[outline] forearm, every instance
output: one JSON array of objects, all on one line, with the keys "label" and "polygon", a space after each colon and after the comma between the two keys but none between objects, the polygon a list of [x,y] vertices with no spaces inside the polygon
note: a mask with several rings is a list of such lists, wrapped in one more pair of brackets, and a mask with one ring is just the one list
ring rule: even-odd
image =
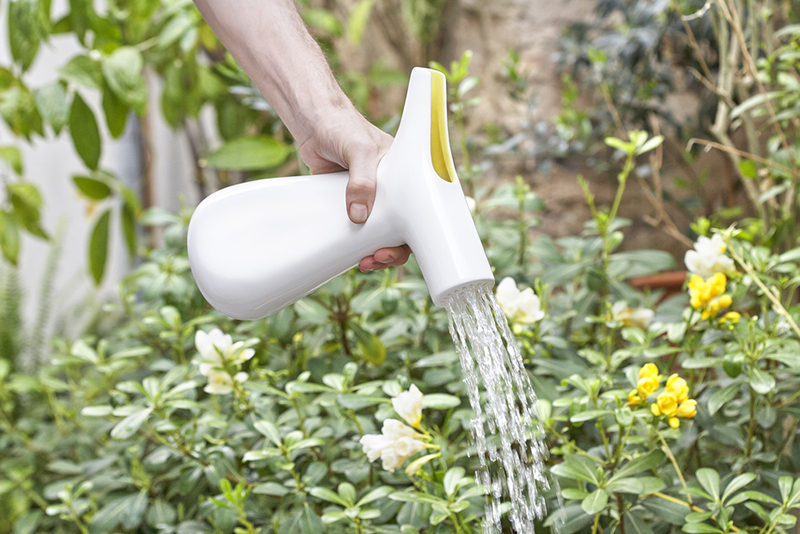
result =
[{"label": "forearm", "polygon": [[209,25],[276,111],[300,145],[312,134],[314,126],[322,117],[340,110],[350,111],[352,106],[333,76],[321,50],[306,29],[294,5],[293,0],[193,0]]}]

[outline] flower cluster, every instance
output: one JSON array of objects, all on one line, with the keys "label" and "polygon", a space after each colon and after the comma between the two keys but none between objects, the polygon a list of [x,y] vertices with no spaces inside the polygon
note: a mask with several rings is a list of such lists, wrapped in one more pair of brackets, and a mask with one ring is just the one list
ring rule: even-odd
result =
[{"label": "flower cluster", "polygon": [[220,330],[215,328],[209,332],[198,330],[195,336],[195,345],[199,355],[199,371],[209,380],[204,390],[209,394],[230,394],[233,390],[235,383],[247,380],[248,374],[238,370],[244,362],[252,358],[255,351],[250,348],[246,348],[245,343],[241,341],[234,343],[230,335],[224,334]]},{"label": "flower cluster", "polygon": [[[726,275],[721,272],[717,272],[707,279],[704,279],[698,275],[692,275],[689,280],[688,286],[690,297],[690,304],[692,308],[701,312],[701,319],[715,318],[720,311],[731,306],[732,302],[731,296],[725,293],[727,281]],[[730,321],[735,323],[738,319],[739,314],[735,312],[730,312],[724,315],[725,320]]]},{"label": "flower cluster", "polygon": [[734,264],[732,259],[725,255],[726,246],[722,238],[718,233],[710,238],[701,236],[694,245],[694,249],[687,252],[684,259],[685,264],[688,270],[704,278],[708,278],[715,273],[732,274],[735,270]]},{"label": "flower cluster", "polygon": [[517,287],[516,283],[511,277],[505,277],[498,285],[496,291],[496,297],[498,302],[506,315],[511,322],[523,324],[533,324],[544,318],[544,312],[541,308],[540,300],[530,287],[520,291]]},{"label": "flower cluster", "polygon": [[[685,380],[677,374],[672,374],[666,381],[664,390],[656,397],[656,401],[650,404],[650,411],[655,417],[665,416],[670,428],[678,428],[680,424],[679,418],[693,418],[696,414],[697,400],[689,398],[689,389]],[[639,370],[639,378],[636,389],[631,390],[628,396],[628,406],[637,407],[646,401],[647,397],[655,393],[659,388],[662,377],[654,363],[647,363]]]},{"label": "flower cluster", "polygon": [[363,436],[360,441],[363,450],[370,462],[381,459],[384,470],[393,471],[400,466],[412,455],[425,449],[428,445],[425,440],[427,436],[414,430],[414,428],[420,429],[422,404],[423,395],[416,386],[412,385],[409,390],[398,395],[392,399],[392,404],[395,410],[411,427],[395,419],[387,419],[383,422],[381,434],[368,434]]},{"label": "flower cluster", "polygon": [[637,327],[645,331],[652,322],[655,314],[653,310],[648,308],[633,308],[625,306],[622,302],[622,306],[615,305],[613,311],[613,318],[621,323],[625,327]]}]

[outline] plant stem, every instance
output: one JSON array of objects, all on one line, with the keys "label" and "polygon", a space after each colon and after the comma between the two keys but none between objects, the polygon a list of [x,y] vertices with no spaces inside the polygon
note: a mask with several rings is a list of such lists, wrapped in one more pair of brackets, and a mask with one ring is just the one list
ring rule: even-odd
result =
[{"label": "plant stem", "polygon": [[[789,325],[797,336],[800,338],[800,328],[775,294],[761,280],[751,265],[743,259],[743,258],[733,246],[728,246],[728,252],[732,257],[743,269],[747,273],[762,292],[770,301],[773,305],[773,311],[782,317]],[[777,288],[773,290],[777,293]]]},{"label": "plant stem", "polygon": [[657,435],[662,444],[664,452],[665,452],[670,460],[674,468],[683,488],[686,493],[689,505],[692,505],[691,495],[688,492],[688,488],[679,466],[670,448],[664,439],[662,435],[658,429],[655,429]]}]

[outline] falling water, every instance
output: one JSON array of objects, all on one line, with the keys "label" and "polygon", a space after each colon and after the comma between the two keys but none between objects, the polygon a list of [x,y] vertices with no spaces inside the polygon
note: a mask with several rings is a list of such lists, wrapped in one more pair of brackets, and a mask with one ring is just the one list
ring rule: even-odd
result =
[{"label": "falling water", "polygon": [[[536,397],[523,364],[519,349],[504,314],[490,291],[481,286],[467,286],[452,294],[446,304],[449,315],[449,327],[460,357],[466,388],[475,417],[471,425],[471,433],[480,464],[478,480],[488,491],[484,533],[501,532],[502,502],[510,503],[509,518],[515,532],[523,534],[534,533],[534,521],[545,514],[545,502],[543,494],[549,487],[544,466],[547,450],[542,441],[543,432],[536,413],[535,403]],[[481,402],[480,393],[483,389],[486,395],[485,403]]]}]

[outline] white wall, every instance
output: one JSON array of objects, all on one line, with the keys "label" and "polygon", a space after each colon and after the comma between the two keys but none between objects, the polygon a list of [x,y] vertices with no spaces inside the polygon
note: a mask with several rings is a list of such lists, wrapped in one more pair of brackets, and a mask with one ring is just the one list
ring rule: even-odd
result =
[{"label": "white wall", "polygon": [[[71,180],[73,175],[87,172],[74,150],[67,130],[56,137],[48,130],[46,139],[37,138],[31,143],[15,138],[3,123],[0,127],[0,145],[15,144],[23,153],[25,179],[37,185],[44,198],[43,227],[61,245],[53,287],[52,315],[48,330],[58,323],[65,324],[68,334],[75,334],[102,302],[116,296],[116,284],[131,268],[116,220],[112,220],[111,234],[112,238],[105,280],[99,288],[95,288],[88,273],[87,249],[90,230],[99,210],[89,213],[88,202],[79,195]],[[180,206],[179,198],[183,196],[185,204],[194,205],[198,200],[191,187],[193,166],[186,139],[170,131],[157,112],[149,119],[153,135],[153,171],[156,205],[175,210]],[[98,120],[103,140],[103,149],[100,167],[114,173],[135,190],[139,189],[141,169],[138,129],[139,122],[132,116],[125,133],[119,141],[111,139],[103,122]],[[23,312],[28,332],[37,315],[47,260],[55,244],[25,235],[23,239],[19,261],[19,271],[24,293]],[[30,70],[23,77],[31,89],[54,81],[57,76],[57,68],[80,51],[80,44],[70,36],[57,36],[43,46]],[[11,62],[7,35],[6,6],[3,6],[0,22],[0,64],[7,65]],[[88,90],[81,90],[82,96],[94,110],[99,110],[99,96]],[[66,0],[56,0],[54,4],[53,14],[66,12]],[[150,96],[152,109],[158,110],[159,94],[154,90]],[[0,167],[0,173],[11,174],[9,169]]]}]

